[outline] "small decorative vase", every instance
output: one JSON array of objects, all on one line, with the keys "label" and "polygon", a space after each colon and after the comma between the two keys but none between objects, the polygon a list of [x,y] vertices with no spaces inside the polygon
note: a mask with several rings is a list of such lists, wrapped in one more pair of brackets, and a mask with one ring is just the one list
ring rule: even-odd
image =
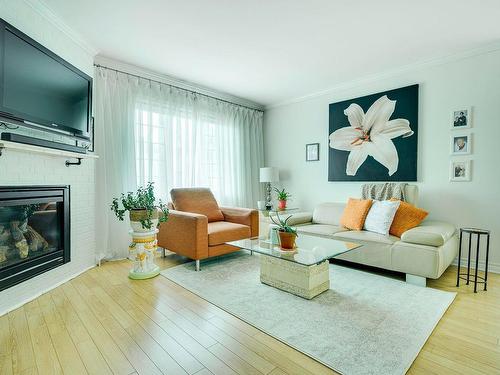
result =
[{"label": "small decorative vase", "polygon": [[281,210],[282,210],[286,209],[287,201],[285,200],[279,200],[278,203],[278,209]]},{"label": "small decorative vase", "polygon": [[[146,220],[148,216],[147,210],[143,209],[134,209],[129,212],[130,221],[130,225],[134,233],[150,232],[154,229],[147,229],[142,226],[141,220]],[[152,224],[152,228],[156,228],[158,224],[159,218],[159,213],[157,209],[152,212],[152,219],[151,217]]]},{"label": "small decorative vase", "polygon": [[158,275],[160,271],[159,267],[154,262],[154,257],[157,246],[157,242],[156,235],[159,229],[154,229],[147,232],[142,231],[140,232],[130,231],[129,233],[132,238],[132,242],[129,247],[129,251],[134,252],[133,267],[129,273],[129,278],[134,279],[146,279],[154,277]]},{"label": "small decorative vase", "polygon": [[293,250],[295,247],[295,242],[297,235],[294,233],[284,232],[282,231],[278,231],[280,242],[280,247],[284,250]]}]

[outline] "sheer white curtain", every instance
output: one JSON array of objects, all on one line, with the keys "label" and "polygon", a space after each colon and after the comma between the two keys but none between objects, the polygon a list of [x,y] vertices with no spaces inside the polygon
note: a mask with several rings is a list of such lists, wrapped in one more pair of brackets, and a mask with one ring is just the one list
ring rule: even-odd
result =
[{"label": "sheer white curtain", "polygon": [[96,67],[96,151],[101,159],[98,164],[98,204],[102,211],[102,222],[99,226],[102,233],[98,234],[103,257],[126,257],[128,241],[125,224],[117,222],[108,207],[113,197],[151,181],[155,182],[156,195],[164,200],[169,200],[169,190],[174,187],[210,187],[221,205],[252,207],[262,195],[258,174],[263,162],[262,112],[240,106],[177,88],[100,67]]}]

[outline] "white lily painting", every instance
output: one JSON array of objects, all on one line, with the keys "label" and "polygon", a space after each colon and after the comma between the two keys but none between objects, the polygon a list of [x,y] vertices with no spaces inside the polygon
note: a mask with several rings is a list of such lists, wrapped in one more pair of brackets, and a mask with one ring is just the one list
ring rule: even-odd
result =
[{"label": "white lily painting", "polygon": [[402,118],[390,119],[394,112],[397,104],[397,100],[390,100],[387,95],[383,95],[372,104],[365,113],[359,104],[351,103],[344,111],[350,126],[340,128],[332,132],[329,137],[329,146],[334,149],[349,152],[345,172],[347,176],[356,176],[358,170],[370,155],[386,168],[388,176],[392,176],[398,169],[399,161],[399,156],[393,140],[398,137],[409,137],[414,134],[407,119]]}]

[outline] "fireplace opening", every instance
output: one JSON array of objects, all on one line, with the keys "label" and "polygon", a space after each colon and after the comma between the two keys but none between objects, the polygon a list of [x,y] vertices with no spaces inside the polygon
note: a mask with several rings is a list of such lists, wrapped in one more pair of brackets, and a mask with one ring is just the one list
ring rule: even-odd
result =
[{"label": "fireplace opening", "polygon": [[69,186],[18,186],[16,187],[0,187],[0,290],[3,290],[70,261],[70,207]]}]

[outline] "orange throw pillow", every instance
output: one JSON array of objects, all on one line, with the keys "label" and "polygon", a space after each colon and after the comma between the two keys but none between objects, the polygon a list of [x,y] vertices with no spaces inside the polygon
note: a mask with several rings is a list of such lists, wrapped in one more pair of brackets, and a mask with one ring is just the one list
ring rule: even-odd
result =
[{"label": "orange throw pillow", "polygon": [[355,230],[363,230],[364,223],[372,204],[372,200],[363,200],[359,199],[349,198],[349,199],[340,220],[341,225],[348,229]]},{"label": "orange throw pillow", "polygon": [[[417,226],[425,219],[428,214],[428,212],[422,209],[416,207],[406,202],[401,201],[400,205],[396,213],[390,228],[389,233],[392,235],[399,237],[406,231]],[[394,201],[398,199],[392,198],[391,201]]]}]

